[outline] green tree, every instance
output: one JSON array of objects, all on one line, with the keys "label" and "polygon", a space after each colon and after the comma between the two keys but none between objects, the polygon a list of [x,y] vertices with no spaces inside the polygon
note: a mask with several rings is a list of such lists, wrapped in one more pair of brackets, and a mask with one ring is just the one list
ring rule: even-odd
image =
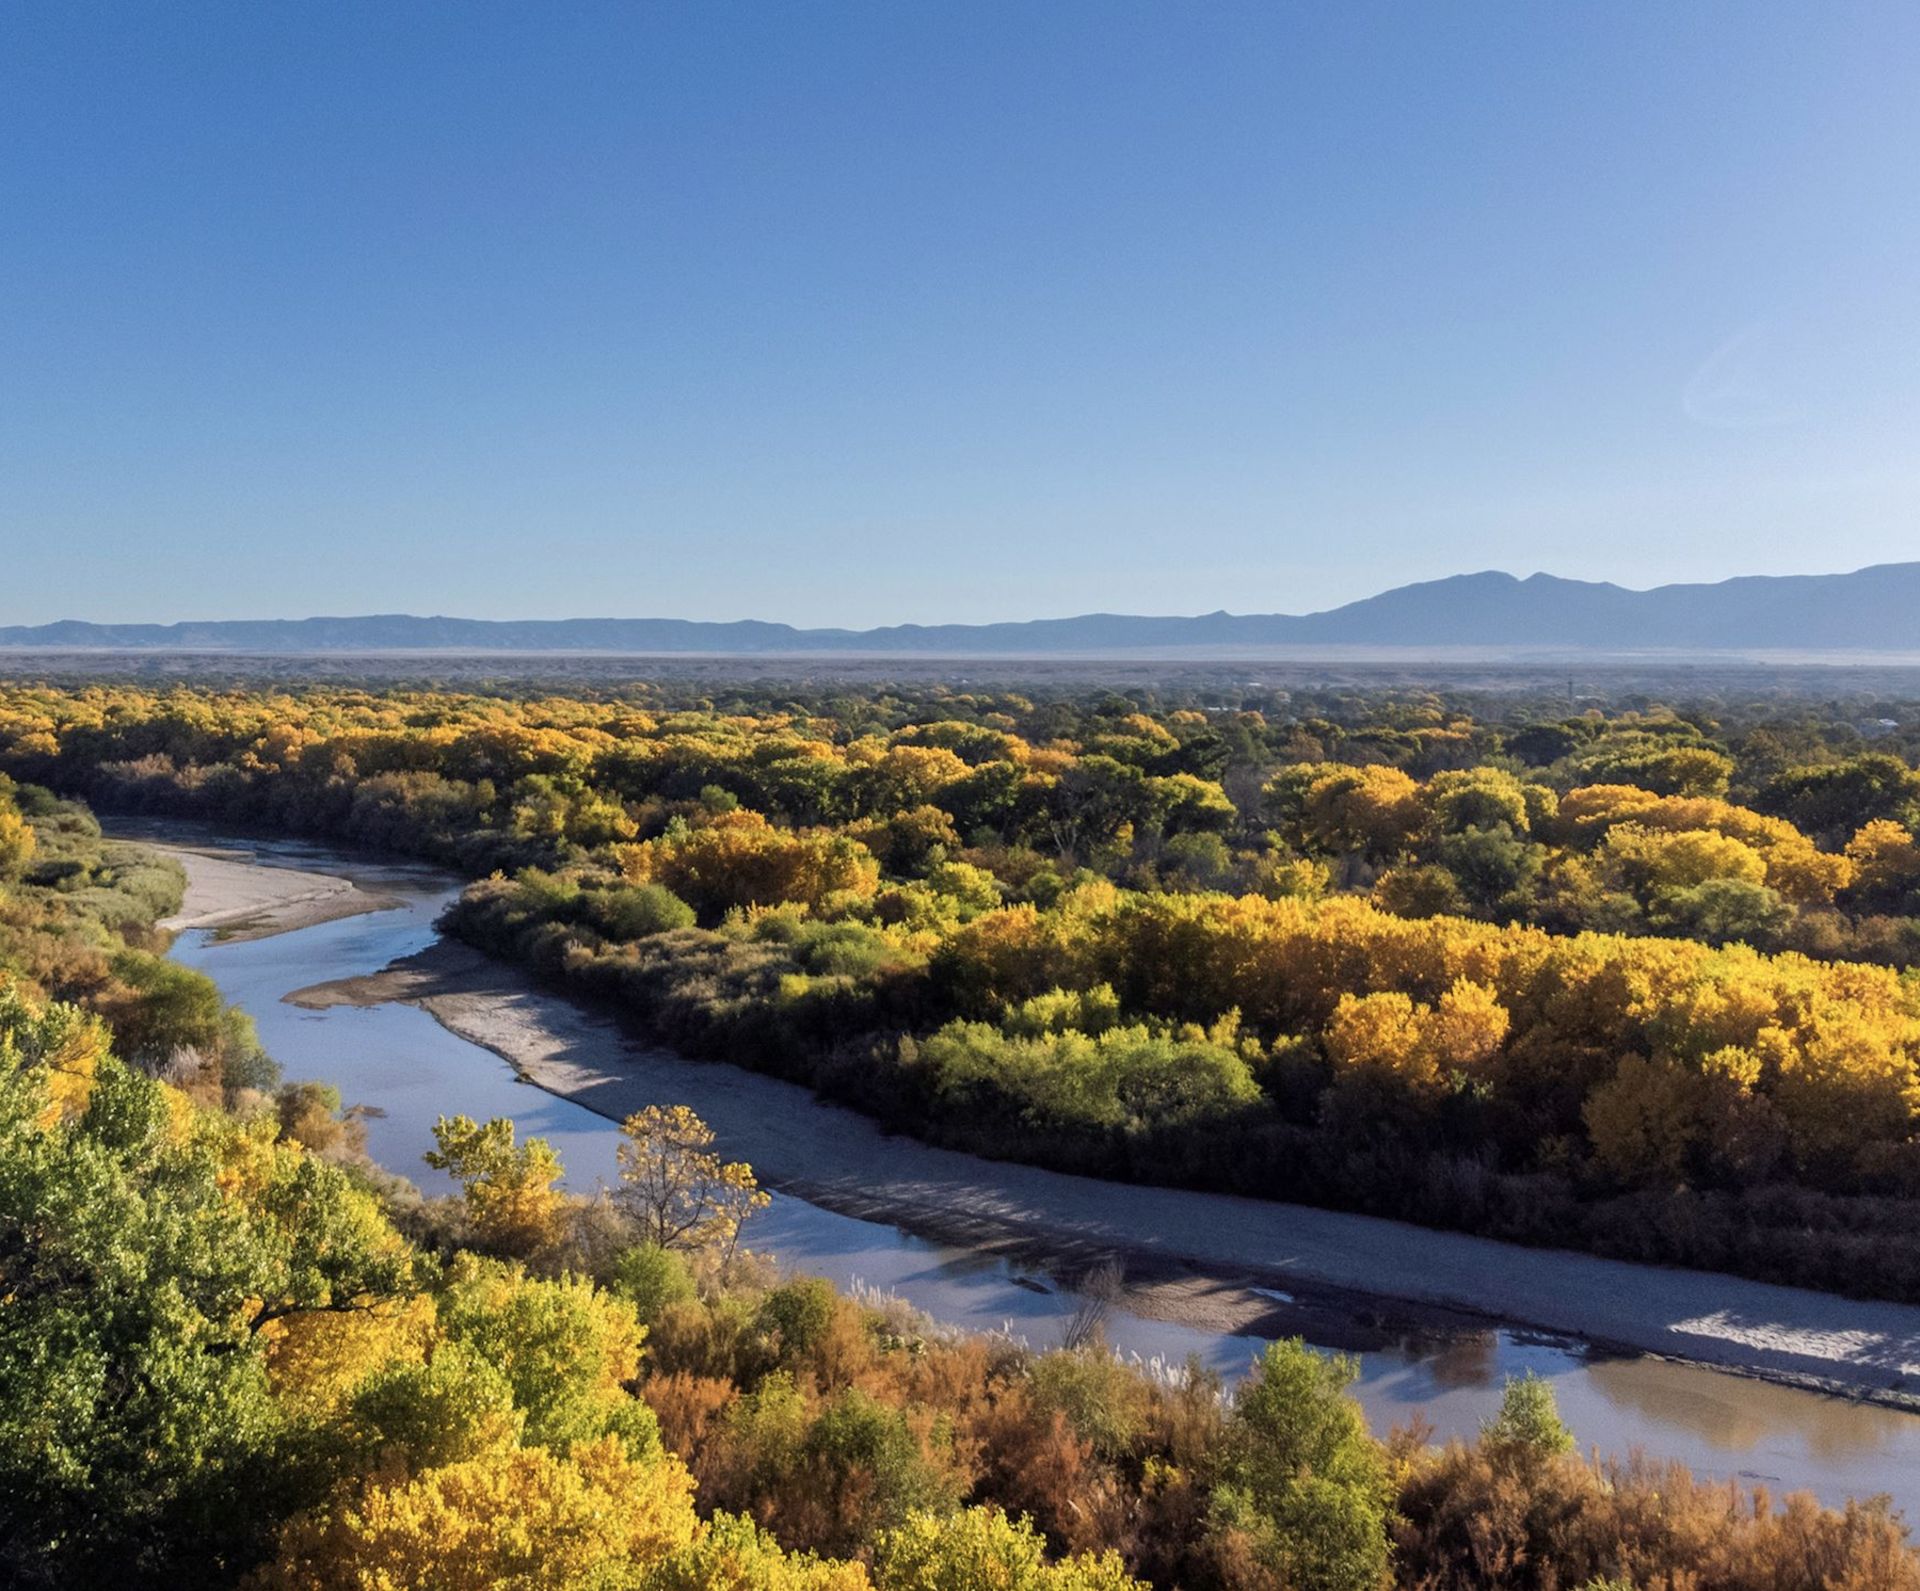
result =
[{"label": "green tree", "polygon": [[654,934],[691,927],[696,920],[693,909],[660,884],[618,887],[590,892],[583,899],[589,921],[609,938],[622,941],[637,940]]},{"label": "green tree", "polygon": [[692,1300],[696,1295],[695,1281],[685,1255],[647,1242],[620,1250],[609,1267],[604,1281],[608,1289],[631,1304],[642,1324],[651,1325],[669,1305]]},{"label": "green tree", "polygon": [[1494,1459],[1518,1456],[1540,1461],[1573,1452],[1575,1439],[1560,1417],[1551,1384],[1529,1370],[1524,1376],[1506,1380],[1500,1411],[1481,1426],[1482,1445]]},{"label": "green tree", "polygon": [[1755,804],[1758,810],[1790,820],[1804,832],[1836,845],[1870,822],[1889,819],[1911,829],[1920,815],[1920,775],[1897,757],[1876,751],[1822,766],[1793,767],[1773,777],[1761,788]]},{"label": "green tree", "polygon": [[125,1059],[152,1069],[164,1065],[182,1050],[218,1058],[228,1035],[228,1010],[215,985],[205,975],[167,959],[136,950],[126,950],[113,958],[113,974],[132,992],[132,997],[111,1003],[106,1014],[115,1031],[115,1050]]},{"label": "green tree", "polygon": [[463,1254],[457,1258],[440,1299],[440,1317],[448,1338],[469,1348],[502,1374],[525,1421],[525,1441],[564,1452],[572,1445],[615,1434],[635,1456],[658,1451],[658,1428],[650,1410],[627,1390],[638,1374],[644,1332],[631,1305],[579,1278],[537,1279],[512,1264]]},{"label": "green tree", "polygon": [[1387,1526],[1392,1490],[1381,1448],[1369,1436],[1359,1407],[1345,1392],[1359,1371],[1355,1360],[1319,1355],[1298,1338],[1269,1345],[1238,1395],[1228,1426],[1220,1483],[1212,1496],[1212,1526],[1240,1537],[1248,1551],[1286,1584],[1302,1591],[1372,1591],[1385,1579],[1389,1549]]},{"label": "green tree", "polygon": [[270,1140],[270,1122],[245,1133],[214,1117],[184,1125],[176,1095],[109,1056],[100,1060],[84,1113],[52,1111],[45,1067],[0,1068],[0,1438],[0,1578],[18,1586],[219,1584],[255,1559],[270,1521],[304,1500],[311,1475],[269,1390],[265,1324],[308,1310],[352,1309],[404,1283],[409,1266],[406,1248],[343,1172]]},{"label": "green tree", "polygon": [[505,1373],[478,1350],[460,1341],[439,1342],[425,1363],[402,1362],[381,1367],[363,1381],[349,1400],[347,1426],[363,1449],[366,1468],[413,1472],[471,1460],[482,1454],[518,1444],[525,1422]]},{"label": "green tree", "polygon": [[904,1413],[855,1388],[843,1392],[823,1409],[808,1431],[802,1450],[801,1468],[812,1477],[821,1495],[835,1497],[840,1531],[839,1547],[852,1551],[878,1528],[899,1523],[915,1508],[950,1509],[958,1500],[956,1480],[931,1462],[908,1426]]},{"label": "green tree", "polygon": [[1740,879],[1709,879],[1695,886],[1656,891],[1648,905],[1648,921],[1663,932],[1679,932],[1717,946],[1737,942],[1765,948],[1792,920],[1793,912],[1776,891],[1762,884]]},{"label": "green tree", "polygon": [[1540,873],[1547,853],[1543,846],[1529,843],[1504,826],[1493,828],[1472,827],[1443,836],[1435,850],[1436,861],[1452,875],[1466,899],[1482,912],[1495,912],[1505,902],[1521,898]]}]

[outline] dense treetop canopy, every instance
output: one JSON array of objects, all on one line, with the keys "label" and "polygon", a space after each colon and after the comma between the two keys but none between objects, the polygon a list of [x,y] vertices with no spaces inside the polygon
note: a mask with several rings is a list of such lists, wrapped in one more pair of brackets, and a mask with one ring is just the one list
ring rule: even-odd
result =
[{"label": "dense treetop canopy", "polygon": [[[460,1192],[430,1201],[366,1160],[354,1118],[322,1081],[287,1085],[207,980],[165,959],[156,921],[179,905],[181,877],[40,784],[0,783],[0,1572],[11,1584],[562,1591],[973,1591],[1125,1591],[1141,1582],[1200,1591],[1624,1583],[1913,1591],[1920,1566],[1884,1507],[1756,1506],[1678,1472],[1578,1459],[1545,1391],[1521,1382],[1480,1443],[1377,1442],[1344,1392],[1351,1367],[1276,1343],[1234,1392],[1197,1371],[1148,1376],[1092,1345],[1043,1353],[942,1332],[885,1299],[857,1305],[816,1280],[779,1277],[740,1244],[761,1195],[690,1112],[662,1106],[629,1119],[613,1196],[567,1195],[552,1147],[505,1122],[443,1118],[432,1157]],[[1383,833],[1372,794],[1450,832],[1551,822],[1730,838],[1816,874],[1838,855],[1716,796],[1551,783],[1493,764],[1390,778],[1375,764],[1282,763],[1245,783],[1259,822],[1291,765],[1346,783],[1322,805],[1354,844],[1340,854],[1249,834],[1222,774],[1156,773],[1197,827],[1271,861],[1286,887],[1200,890],[1144,875],[1137,839],[1076,853],[1089,828],[963,832],[947,794],[985,768],[1064,783],[1096,754],[968,739],[959,718],[851,738],[812,715],[803,760],[897,783],[833,820],[756,807],[714,777],[789,728],[736,714],[690,796],[601,782],[598,759],[644,759],[651,731],[521,729],[599,748],[579,767],[453,769],[488,702],[439,701],[434,724],[383,734],[377,760],[418,759],[398,784],[341,770],[340,724],[300,742],[287,707],[237,751],[227,709],[173,702],[159,731],[126,700],[92,702],[92,729],[60,720],[48,695],[6,731],[9,765],[124,800],[351,836],[514,870],[476,883],[454,926],[770,1064],[838,1053],[841,1079],[935,1134],[975,1121],[1033,1153],[1133,1175],[1199,1176],[1201,1155],[1262,1179],[1287,1158],[1328,1197],[1421,1174],[1417,1151],[1524,1156],[1534,1204],[1601,1199],[1610,1187],[1904,1186],[1915,1016],[1904,977],[1884,966],[1452,915],[1408,916],[1332,880]],[[1167,750],[1191,723],[1134,712],[1125,738]],[[85,765],[66,738],[90,732],[139,755]],[[1871,1234],[1871,1195],[1818,1194]],[[1871,856],[1900,853],[1901,816],[1878,816]],[[1528,1135],[1536,1119],[1570,1123],[1554,1148]]]}]

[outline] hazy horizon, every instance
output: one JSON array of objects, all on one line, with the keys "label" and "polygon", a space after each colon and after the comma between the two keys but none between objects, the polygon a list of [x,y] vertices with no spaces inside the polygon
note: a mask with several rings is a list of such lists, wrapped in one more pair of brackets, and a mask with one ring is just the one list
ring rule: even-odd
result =
[{"label": "hazy horizon", "polygon": [[[961,631],[1039,631],[1037,657],[1082,644],[1064,639],[1062,632],[1077,627],[1082,635],[1097,635],[1093,645],[1118,645],[1119,654],[1162,646],[1170,657],[1193,651],[1230,651],[1241,646],[1247,656],[1269,653],[1306,654],[1316,651],[1397,651],[1401,643],[1388,635],[1368,635],[1363,639],[1213,639],[1200,633],[1218,619],[1240,626],[1273,620],[1284,626],[1330,620],[1340,623],[1346,614],[1376,614],[1360,624],[1379,627],[1382,620],[1375,598],[1396,606],[1385,623],[1395,630],[1450,614],[1458,636],[1447,641],[1410,641],[1415,648],[1516,653],[1543,650],[1577,654],[1601,647],[1632,655],[1650,645],[1707,651],[1790,651],[1815,655],[1838,647],[1870,653],[1920,654],[1920,640],[1909,634],[1907,576],[1920,576],[1920,559],[1853,570],[1810,572],[1784,578],[1801,582],[1804,595],[1788,610],[1769,605],[1767,596],[1758,610],[1740,610],[1738,638],[1723,634],[1713,639],[1680,639],[1680,632],[1652,643],[1620,633],[1619,624],[1635,622],[1609,603],[1598,634],[1572,638],[1560,619],[1547,616],[1577,592],[1611,591],[1624,599],[1690,592],[1683,610],[1668,610],[1667,625],[1692,636],[1692,627],[1715,622],[1701,607],[1701,600],[1738,599],[1732,595],[1743,583],[1758,582],[1769,587],[1783,576],[1735,576],[1723,582],[1668,583],[1657,587],[1630,587],[1609,582],[1574,582],[1545,570],[1520,574],[1506,570],[1471,570],[1436,580],[1384,587],[1350,603],[1304,612],[1258,612],[1217,607],[1200,614],[1094,612],[1017,614],[972,622],[949,620],[890,622],[868,626],[794,626],[776,614],[739,614],[723,620],[701,620],[667,612],[581,612],[550,617],[539,614],[456,614],[452,612],[370,612],[327,614],[244,614],[230,618],[154,616],[121,624],[103,624],[78,613],[27,624],[0,624],[0,647],[89,647],[89,639],[28,639],[20,631],[46,631],[66,625],[120,632],[102,639],[106,645],[144,647],[149,641],[131,641],[124,631],[154,629],[188,631],[245,628],[285,630],[324,623],[338,626],[466,626],[571,626],[570,638],[552,641],[560,649],[627,648],[633,626],[687,626],[694,629],[724,629],[734,625],[790,630],[798,644],[846,634],[852,644],[903,631],[954,629]],[[1484,597],[1453,593],[1453,587],[1470,587],[1486,594],[1488,579],[1510,583],[1491,588],[1494,593],[1509,593],[1521,602],[1520,612],[1531,606],[1536,624],[1544,619],[1555,639],[1540,641],[1493,635],[1484,629],[1491,617],[1483,613]],[[362,629],[352,645],[461,649],[465,644],[487,649],[485,639],[446,639],[415,628],[415,639],[381,642],[377,635],[395,635],[393,629]],[[1895,640],[1875,630],[1874,619],[1860,609],[1858,577],[1870,574],[1888,582],[1873,589],[1872,606],[1900,610]],[[1820,605],[1830,609],[1838,599],[1843,635],[1828,635],[1824,641],[1795,640],[1795,627],[1820,623]],[[1133,637],[1116,642],[1117,626],[1186,626],[1181,635],[1133,633]],[[589,636],[592,626],[627,626],[629,639],[602,641]],[[329,650],[348,645],[336,630],[319,644]],[[995,651],[971,651],[963,644],[953,656],[995,656]],[[523,638],[498,644],[520,650],[531,643]],[[739,656],[755,654],[754,641],[744,641]],[[1533,593],[1534,582],[1547,582],[1543,593]],[[178,639],[158,645],[187,645]],[[672,644],[664,655],[681,651]],[[1745,628],[1751,623],[1767,633]],[[1724,629],[1724,611],[1717,620]]]},{"label": "hazy horizon", "polygon": [[[1016,625],[1078,617],[1123,616],[1121,609],[1010,613],[966,620],[935,617],[921,620],[879,619],[870,624],[802,624],[772,613],[697,614],[613,611],[468,613],[439,608],[381,610],[235,613],[222,615],[152,614],[120,620],[103,620],[79,611],[38,618],[0,619],[0,628],[41,628],[68,622],[94,624],[184,626],[250,622],[303,622],[397,617],[473,621],[484,623],[655,620],[701,624],[759,623],[790,626],[798,631],[845,630],[856,633],[879,629],[924,627]],[[1142,609],[1125,612],[1124,616],[1155,618],[1204,617],[1214,614],[1308,616],[1329,612],[1408,586],[1486,575],[1504,575],[1521,582],[1540,577],[1572,581],[1553,570],[1482,570],[1463,570],[1425,580],[1395,582],[1316,609],[1254,609],[1223,606],[1177,613],[1172,610]],[[1753,576],[1738,572],[1715,580],[1634,586],[1618,581],[1592,581],[1638,594],[1672,585],[1712,585]],[[1878,566],[1870,565],[1857,569],[1799,569],[1759,578],[1836,576],[1859,573]],[[1920,558],[1893,561],[1920,565]]]},{"label": "hazy horizon", "polygon": [[1319,612],[1400,584],[1496,567],[1628,586],[1853,569],[1910,555],[1920,514],[1920,202],[1909,152],[1920,139],[1920,11],[1886,6],[1706,5],[1679,10],[1410,7],[895,6],[841,3],[798,11],[698,6],[178,12],[21,5],[0,16],[0,528],[10,554],[0,624],[424,612],[499,619],[631,614],[856,628],[1091,613]]}]

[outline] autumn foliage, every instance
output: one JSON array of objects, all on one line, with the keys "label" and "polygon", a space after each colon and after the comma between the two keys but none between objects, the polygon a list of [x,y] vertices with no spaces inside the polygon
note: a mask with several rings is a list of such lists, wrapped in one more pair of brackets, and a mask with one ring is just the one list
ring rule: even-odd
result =
[{"label": "autumn foliage", "polygon": [[[220,1586],[411,1591],[1133,1591],[1144,1584],[1208,1591],[1378,1591],[1385,1587],[1709,1586],[1729,1591],[1916,1591],[1920,1568],[1899,1523],[1875,1503],[1834,1511],[1701,1485],[1683,1472],[1577,1458],[1543,1385],[1518,1383],[1479,1441],[1434,1449],[1405,1432],[1382,1443],[1345,1392],[1352,1367],[1294,1342],[1272,1344],[1237,1387],[1193,1369],[1148,1375],[1093,1341],[1048,1352],[942,1330],[888,1298],[853,1301],[814,1278],[779,1276],[736,1241],[755,1204],[750,1171],[717,1158],[704,1123],[668,1106],[627,1123],[626,1198],[566,1194],[552,1147],[502,1121],[442,1120],[433,1157],[460,1191],[427,1201],[369,1165],[323,1089],[268,1087],[118,1056],[107,1023],[7,961],[0,1004],[0,1579],[27,1588]],[[1143,1123],[1165,1110],[1232,1111],[1261,1046],[1225,1022],[1193,1035],[1126,1019],[1118,985],[1028,999],[1005,1024],[1031,1065],[1113,1067],[1129,1083],[1101,1105]],[[1499,1048],[1500,981],[1483,957],[1445,983],[1358,1019],[1348,992],[1325,1004],[1356,1070],[1423,1087],[1438,1049]],[[25,883],[0,888],[21,944],[57,970],[56,941],[77,957],[145,933],[132,861],[96,917],[66,917]],[[159,1011],[126,1011],[130,1031],[164,1032]]]},{"label": "autumn foliage", "polygon": [[[1920,959],[1920,778],[1901,755],[1909,728],[1873,749],[1835,713],[1721,703],[1731,721],[1647,705],[1578,713],[1406,692],[1244,692],[1187,699],[930,690],[741,690],[720,701],[655,687],[517,695],[315,686],[290,689],[0,688],[0,767],[111,803],[333,835],[446,860],[476,878],[447,925],[469,941],[614,1003],[672,1045],[820,1085],[898,1127],[961,1147],[1089,1172],[1329,1203],[1541,1242],[1902,1297],[1920,1296],[1919,997],[1903,971]],[[205,1098],[245,1071],[246,1042],[159,964],[123,947],[58,992],[87,997],[128,1053],[202,1071]],[[551,1178],[510,1158],[464,1179],[475,1237],[529,1255],[551,1215]],[[58,883],[47,851],[25,858],[0,800],[0,865]],[[520,1154],[477,1143],[442,1153]]]}]

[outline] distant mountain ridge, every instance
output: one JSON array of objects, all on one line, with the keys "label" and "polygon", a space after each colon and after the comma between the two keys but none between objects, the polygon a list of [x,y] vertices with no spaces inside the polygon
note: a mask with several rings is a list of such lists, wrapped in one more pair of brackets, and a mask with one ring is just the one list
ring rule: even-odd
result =
[{"label": "distant mountain ridge", "polygon": [[76,620],[0,628],[0,648],[262,653],[567,651],[639,654],[724,654],[860,653],[894,655],[1037,655],[1342,647],[1393,648],[1517,648],[1556,651],[1920,651],[1920,561],[1831,575],[1742,577],[1711,584],[1677,584],[1636,591],[1607,583],[1485,572],[1407,585],[1318,613],[1168,617],[1092,614],[1069,618],[974,625],[899,625],[865,630],[807,629],[763,621],[712,622],[665,619],[478,620],[404,615],[142,624],[98,624]]}]

